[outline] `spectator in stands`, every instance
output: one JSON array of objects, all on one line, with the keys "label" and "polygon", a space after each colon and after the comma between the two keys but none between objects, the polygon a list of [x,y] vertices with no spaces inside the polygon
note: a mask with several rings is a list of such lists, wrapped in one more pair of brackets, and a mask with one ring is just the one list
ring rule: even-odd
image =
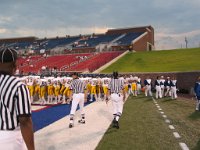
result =
[{"label": "spectator in stands", "polygon": [[43,65],[41,69],[44,70],[47,68],[44,66]]}]

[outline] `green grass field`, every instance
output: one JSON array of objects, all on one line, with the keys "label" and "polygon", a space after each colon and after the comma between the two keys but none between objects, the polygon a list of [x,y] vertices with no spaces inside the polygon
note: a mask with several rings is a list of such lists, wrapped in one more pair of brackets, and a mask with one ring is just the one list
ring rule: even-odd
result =
[{"label": "green grass field", "polygon": [[175,139],[172,132],[164,121],[164,119],[159,112],[157,108],[151,99],[143,96],[138,96],[137,98],[130,96],[125,104],[124,109],[123,115],[120,119],[120,129],[114,129],[110,127],[97,147],[96,150],[181,150],[178,142],[185,142],[191,150],[200,150],[200,113],[194,111],[194,101],[186,99],[170,100],[167,98],[158,101],[159,104],[172,123],[175,127],[177,132],[181,135],[181,139]]},{"label": "green grass field", "polygon": [[200,48],[196,48],[194,49],[190,49],[170,50],[161,51],[143,52],[134,52],[136,53],[131,52],[127,54],[116,62],[101,72],[104,73],[109,73],[115,71],[113,70],[117,70],[120,72],[162,72],[183,71],[195,71],[200,70],[200,60],[199,62],[200,54]]}]

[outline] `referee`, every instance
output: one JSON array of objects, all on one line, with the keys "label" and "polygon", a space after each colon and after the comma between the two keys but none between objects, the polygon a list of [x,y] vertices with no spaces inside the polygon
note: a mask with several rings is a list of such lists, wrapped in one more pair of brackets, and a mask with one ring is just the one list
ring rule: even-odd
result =
[{"label": "referee", "polygon": [[13,76],[15,72],[16,68],[17,53],[15,50],[7,48],[2,48],[0,51],[0,149],[5,150],[34,150],[34,140],[32,124],[31,115],[31,109],[29,92],[25,84],[24,84],[18,80]]},{"label": "referee", "polygon": [[119,128],[119,122],[118,124],[119,119],[122,114],[123,108],[123,104],[125,101],[126,95],[124,89],[124,82],[123,80],[118,78],[118,72],[113,72],[113,78],[111,80],[110,85],[109,83],[108,88],[110,92],[108,92],[109,94],[107,94],[106,103],[108,102],[108,95],[110,94],[110,97],[112,101],[113,107],[113,111],[114,113],[113,112],[114,117],[113,122],[113,127],[117,128],[118,130]]},{"label": "referee", "polygon": [[85,124],[85,114],[83,109],[84,107],[84,102],[87,102],[87,94],[86,85],[83,81],[78,78],[78,72],[77,74],[76,72],[72,74],[72,77],[73,79],[70,86],[70,90],[72,90],[73,96],[71,94],[70,98],[71,100],[71,96],[73,100],[72,101],[71,109],[70,114],[70,121],[69,128],[75,127],[74,126],[74,116],[78,106],[78,104],[80,108],[81,118],[78,122],[84,124]]}]

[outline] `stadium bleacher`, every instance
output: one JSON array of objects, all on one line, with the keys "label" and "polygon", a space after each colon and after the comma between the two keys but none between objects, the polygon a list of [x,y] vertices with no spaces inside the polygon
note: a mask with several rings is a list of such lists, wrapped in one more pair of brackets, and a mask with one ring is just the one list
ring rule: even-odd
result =
[{"label": "stadium bleacher", "polygon": [[82,57],[87,57],[93,54],[69,54],[71,55],[67,55],[51,56],[47,57],[39,56],[29,58],[23,59],[25,58],[20,58],[17,63],[18,64],[18,68],[20,72],[27,73],[37,73],[43,68],[41,67],[50,68],[57,68],[59,70],[64,66],[68,65],[69,67],[71,63],[80,61]]},{"label": "stadium bleacher", "polygon": [[[138,49],[138,51],[149,50],[146,44],[151,43],[152,48],[154,44],[154,29],[150,26],[144,26],[142,27],[129,28],[115,29],[109,29],[106,33],[102,34],[79,35],[75,36],[70,36],[50,38],[44,38],[40,39],[36,37],[10,38],[11,39],[0,39],[0,46],[5,46],[9,47],[14,48],[19,51],[20,57],[17,63],[20,72],[27,73],[38,73],[43,68],[55,68],[61,71],[86,71],[91,72],[97,69],[118,56],[128,49],[129,51],[131,46],[134,50]],[[142,41],[133,43],[136,38]],[[144,34],[145,38],[139,38]]]},{"label": "stadium bleacher", "polygon": [[128,33],[122,38],[116,41],[116,43],[120,44],[121,45],[128,45],[134,40],[139,37],[144,33],[142,32],[138,32],[140,33]]},{"label": "stadium bleacher", "polygon": [[17,63],[19,71],[27,74],[30,73],[37,73],[41,71],[42,67],[49,68],[55,68],[59,71],[86,71],[86,70],[90,72],[95,70],[118,56],[124,52],[120,51],[116,51],[114,52],[106,52],[95,54],[97,53],[93,53],[73,54],[65,55],[53,56],[45,57],[39,56],[24,58],[20,58]]},{"label": "stadium bleacher", "polygon": [[106,52],[100,53],[90,59],[89,59],[82,63],[80,63],[66,70],[69,71],[82,71],[82,72],[86,71],[88,72],[92,72],[105,64],[112,60],[124,52],[119,51],[115,51],[113,52]]},{"label": "stadium bleacher", "polygon": [[101,35],[97,35],[89,37],[86,37],[86,39],[80,40],[78,43],[78,47],[94,47],[101,43],[108,43],[120,36],[122,34],[117,34],[109,35],[103,34]]},{"label": "stadium bleacher", "polygon": [[50,49],[55,48],[55,47],[69,44],[78,40],[80,37],[68,37],[64,38],[60,38],[54,39],[50,39],[45,42],[46,49]]},{"label": "stadium bleacher", "polygon": [[[88,36],[90,35],[84,36],[80,36],[68,37],[58,38],[60,37],[49,39],[39,39],[33,42],[21,42],[9,43],[5,44],[6,46],[14,48],[18,50],[22,49],[41,50],[41,49],[50,50],[56,47],[61,47],[70,44],[72,45],[72,48],[76,48],[93,47],[95,48],[98,44],[111,42],[119,37],[124,34],[113,34],[109,35],[105,34],[96,34],[98,35]],[[114,43],[118,43],[120,45],[130,45],[132,41],[138,37],[142,34],[144,33],[140,32],[138,33],[128,33],[123,37],[115,41]]]},{"label": "stadium bleacher", "polygon": [[[95,55],[95,53],[74,54],[57,56],[50,56],[46,57],[40,56],[34,56],[26,58],[20,58],[18,61],[18,67],[20,72],[27,73],[38,73],[41,69],[41,68],[45,66],[45,68],[55,68],[60,71],[85,71],[92,72],[121,54],[123,51],[121,52],[118,51],[114,52],[102,52]],[[121,45],[129,45],[131,42],[142,34],[142,32],[138,33],[129,33],[125,34],[122,38],[118,38],[124,34],[103,34],[88,36],[80,36],[60,38],[50,39],[44,39],[38,40],[32,43],[28,42],[20,43],[15,43],[14,47],[15,45],[22,48],[28,47],[33,49],[34,50],[42,50],[40,49],[50,50],[56,47],[64,45],[70,44],[75,48],[94,47],[102,43],[108,43],[114,40],[114,43],[117,43]],[[80,61],[80,58],[76,56],[81,56],[88,57],[88,59],[83,60],[85,61]]]},{"label": "stadium bleacher", "polygon": [[25,49],[30,47],[31,43],[32,42],[16,42],[14,43],[5,43],[5,46],[10,47],[11,47],[17,50],[20,49]]}]

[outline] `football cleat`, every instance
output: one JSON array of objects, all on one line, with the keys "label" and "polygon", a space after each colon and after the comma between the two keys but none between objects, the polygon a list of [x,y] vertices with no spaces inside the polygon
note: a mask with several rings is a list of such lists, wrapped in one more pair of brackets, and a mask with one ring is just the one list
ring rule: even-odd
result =
[{"label": "football cleat", "polygon": [[74,126],[71,122],[69,125],[69,128],[75,127]]},{"label": "football cleat", "polygon": [[85,124],[85,120],[82,120],[82,119],[78,121],[78,123]]}]

